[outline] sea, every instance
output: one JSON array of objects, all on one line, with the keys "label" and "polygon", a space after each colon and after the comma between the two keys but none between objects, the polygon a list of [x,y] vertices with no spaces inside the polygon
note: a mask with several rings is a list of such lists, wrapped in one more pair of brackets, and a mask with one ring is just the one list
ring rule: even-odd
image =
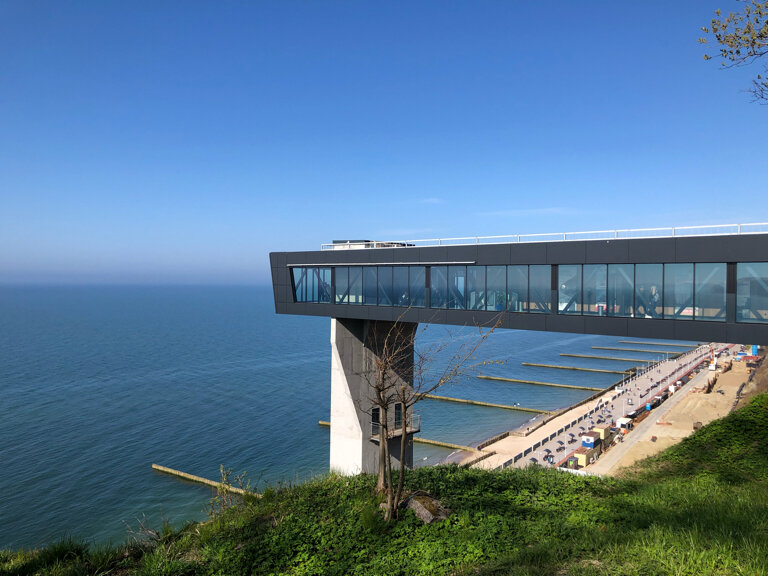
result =
[{"label": "sea", "polygon": [[[5,286],[0,288],[0,549],[36,548],[69,536],[98,544],[123,542],[145,526],[158,528],[164,521],[176,526],[208,517],[212,489],[153,471],[154,463],[218,481],[222,467],[244,476],[255,490],[300,483],[329,471],[329,430],[317,422],[330,419],[330,319],[275,314],[271,286]],[[440,395],[555,411],[592,395],[590,391],[479,379],[477,374],[606,388],[620,379],[622,375],[524,366],[522,362],[578,366],[620,371],[650,360],[660,360],[670,348],[622,344],[619,337],[497,330],[477,349],[465,374],[438,391]],[[417,405],[423,437],[463,445],[475,444],[528,421],[530,413],[424,399]],[[437,374],[459,347],[473,344],[477,329],[422,325],[417,341],[419,349],[448,346],[434,357],[432,368]],[[450,449],[415,444],[414,459],[418,466],[437,464],[452,454]],[[561,357],[562,352],[626,358],[622,361]],[[659,352],[596,351],[593,346],[653,349]]]}]

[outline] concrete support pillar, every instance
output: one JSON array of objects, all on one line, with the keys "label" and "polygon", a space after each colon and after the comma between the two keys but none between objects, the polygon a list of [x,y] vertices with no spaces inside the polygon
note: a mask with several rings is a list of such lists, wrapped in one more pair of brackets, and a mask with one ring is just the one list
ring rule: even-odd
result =
[{"label": "concrete support pillar", "polygon": [[[398,346],[408,348],[406,355],[410,360],[398,367],[397,374],[392,374],[397,386],[413,386],[413,342],[418,324],[397,322],[397,335],[393,329],[394,322],[347,319],[331,319],[332,355],[330,465],[331,470],[348,475],[362,473],[376,473],[378,469],[378,438],[372,441],[372,424],[371,413],[374,406],[372,384],[375,380],[375,356],[382,353],[384,340],[390,335],[390,345],[396,337]],[[400,436],[396,435],[388,440],[394,467],[398,467],[403,459],[407,467],[412,467],[412,439],[409,434],[406,454],[400,458]],[[390,430],[394,429],[394,405],[388,416]]]}]

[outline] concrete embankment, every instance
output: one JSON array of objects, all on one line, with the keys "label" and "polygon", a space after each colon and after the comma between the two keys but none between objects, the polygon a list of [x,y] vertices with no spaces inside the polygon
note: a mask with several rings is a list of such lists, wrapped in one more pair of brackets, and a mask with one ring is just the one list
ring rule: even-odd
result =
[{"label": "concrete embankment", "polygon": [[187,480],[193,482],[203,484],[218,489],[223,489],[229,492],[241,495],[247,495],[258,496],[258,494],[254,492],[249,492],[245,490],[225,484],[207,479],[153,463],[152,468],[153,470]]},{"label": "concrete embankment", "polygon": [[547,368],[564,370],[579,371],[599,373],[626,374],[630,374],[634,371],[630,370],[624,371],[592,368],[546,364],[523,362],[520,365],[525,366]]},{"label": "concrete embankment", "polygon": [[551,413],[551,411],[540,409],[511,405],[498,404],[479,401],[427,394],[424,398],[433,400],[444,401],[467,404],[488,407],[532,413],[543,414]]},{"label": "concrete embankment", "polygon": [[478,375],[477,378],[505,382],[528,384],[553,387],[594,391],[603,391],[606,389],[602,388],[565,384],[552,383],[528,380],[511,378],[483,375]]}]

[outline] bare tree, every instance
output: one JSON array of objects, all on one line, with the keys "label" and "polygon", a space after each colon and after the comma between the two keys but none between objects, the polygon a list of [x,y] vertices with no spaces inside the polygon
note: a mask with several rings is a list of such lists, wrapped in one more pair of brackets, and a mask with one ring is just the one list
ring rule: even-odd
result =
[{"label": "bare tree", "polygon": [[[379,465],[376,489],[380,493],[386,495],[385,520],[389,521],[395,515],[402,500],[406,465],[405,460],[408,438],[408,428],[412,420],[414,406],[425,397],[444,385],[454,381],[465,372],[474,368],[473,360],[479,347],[500,324],[499,318],[487,329],[477,326],[477,335],[467,340],[453,350],[441,370],[434,371],[433,366],[444,352],[455,343],[456,339],[451,336],[433,344],[416,349],[416,324],[402,321],[403,315],[396,321],[391,323],[373,323],[369,330],[366,340],[371,352],[368,357],[368,365],[364,377],[369,385],[372,410],[377,410],[379,415]],[[400,471],[396,487],[393,481],[392,458],[389,448],[390,428],[389,415],[400,406]],[[430,325],[424,325],[420,332],[424,332]]]}]

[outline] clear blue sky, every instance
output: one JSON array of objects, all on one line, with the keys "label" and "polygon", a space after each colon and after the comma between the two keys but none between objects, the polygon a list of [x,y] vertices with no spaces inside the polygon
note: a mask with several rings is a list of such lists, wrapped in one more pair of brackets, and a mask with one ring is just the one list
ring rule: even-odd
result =
[{"label": "clear blue sky", "polygon": [[766,221],[768,107],[753,104],[743,91],[755,69],[722,71],[716,61],[705,62],[697,39],[715,8],[735,5],[725,0],[610,2],[121,2],[0,0],[0,283],[267,283],[269,250],[319,249],[320,243],[343,238],[400,239]]}]

